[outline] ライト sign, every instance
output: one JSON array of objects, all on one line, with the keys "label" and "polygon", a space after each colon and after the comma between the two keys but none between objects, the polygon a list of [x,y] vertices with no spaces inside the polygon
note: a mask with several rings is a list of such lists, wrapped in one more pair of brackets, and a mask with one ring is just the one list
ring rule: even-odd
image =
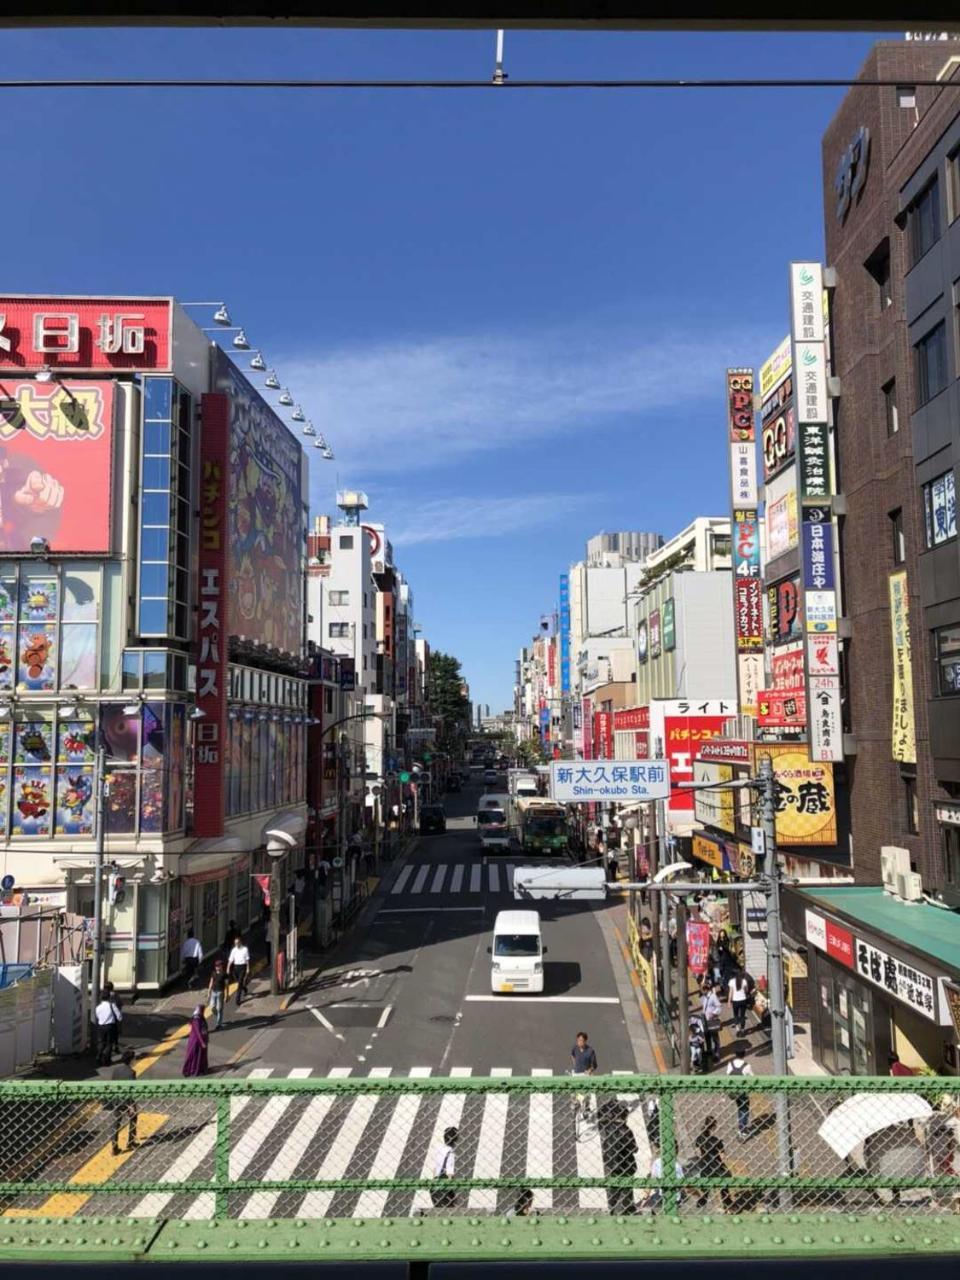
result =
[{"label": "\u30e9\u30a4\u30c8 sign", "polygon": [[631,761],[586,760],[574,762],[556,761],[551,763],[551,795],[554,800],[565,803],[600,802],[624,803],[634,801],[659,800],[668,798],[670,787],[668,766],[666,760],[637,760]]}]

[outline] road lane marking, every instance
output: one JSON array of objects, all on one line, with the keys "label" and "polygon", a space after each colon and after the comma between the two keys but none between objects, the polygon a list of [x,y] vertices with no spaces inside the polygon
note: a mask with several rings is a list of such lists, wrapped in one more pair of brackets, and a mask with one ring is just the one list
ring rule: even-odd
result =
[{"label": "road lane marking", "polygon": [[[530,1098],[527,1137],[526,1170],[528,1177],[550,1177],[553,1173],[553,1098],[551,1094],[532,1094]],[[552,1190],[548,1188],[533,1188],[533,1209],[551,1209],[553,1204]],[[532,1068],[531,1077],[552,1077],[552,1069]]]},{"label": "road lane marking", "polygon": [[512,892],[514,883],[513,877],[514,875],[514,864],[506,864],[504,868],[505,882],[505,891]]},{"label": "road lane marking", "polygon": [[[125,1124],[120,1131],[119,1138],[126,1148],[118,1155],[113,1154],[112,1139],[83,1164],[81,1168],[68,1180],[68,1185],[105,1184],[124,1166],[134,1153],[127,1145],[129,1138],[129,1125]],[[38,1208],[9,1208],[4,1211],[3,1217],[71,1217],[78,1213],[92,1198],[95,1192],[72,1193],[58,1192],[53,1194]],[[137,1119],[137,1141],[142,1145],[155,1134],[169,1118],[167,1114],[152,1112],[139,1112]]]},{"label": "road lane marking", "polygon": [[[509,1103],[509,1094],[485,1094],[484,1103],[473,1173],[473,1178],[497,1178],[500,1173]],[[496,1211],[497,1189],[473,1189],[468,1193],[467,1209],[484,1209]],[[492,1068],[491,1076],[505,1077],[512,1075],[512,1068]]]},{"label": "road lane marking", "polygon": [[[517,994],[517,1003],[540,1003],[544,1002],[600,1005],[620,1005],[619,997],[609,997],[561,996],[527,995],[521,992]],[[496,994],[469,994],[464,997],[466,1002],[505,1002],[511,998]]]},{"label": "road lane marking", "polygon": [[382,909],[378,915],[411,914],[428,912],[432,914],[440,912],[464,912],[475,913],[484,911],[483,906],[471,906],[467,907],[413,907]]},{"label": "road lane marking", "polygon": [[[366,1128],[381,1098],[378,1093],[357,1095],[351,1106],[341,1127],[316,1175],[318,1181],[341,1179],[345,1176]],[[335,1189],[307,1193],[297,1213],[297,1217],[320,1218],[325,1217],[336,1193]],[[371,1078],[387,1078],[390,1074],[391,1068],[374,1068],[370,1073]]]},{"label": "road lane marking", "polygon": [[333,1025],[319,1010],[310,1005],[310,1012],[334,1037],[341,1041],[344,1041],[344,1037],[341,1033],[337,1032]]},{"label": "road lane marking", "polygon": [[384,1028],[392,1012],[392,1005],[388,1005],[384,1007],[377,1025],[377,1029],[379,1030]]},{"label": "road lane marking", "polygon": [[[443,1093],[431,1139],[428,1145],[421,1169],[420,1177],[424,1180],[433,1178],[437,1150],[443,1141],[443,1133],[449,1127],[459,1126],[467,1094],[459,1093]],[[431,1191],[424,1189],[415,1192],[411,1207],[411,1212],[432,1208]],[[472,1067],[453,1067],[450,1072],[450,1078],[460,1078],[469,1077],[472,1073]]]},{"label": "road lane marking", "polygon": [[475,864],[471,869],[470,886],[470,892],[479,892],[481,888],[481,880],[482,868],[479,864]]},{"label": "road lane marking", "polygon": [[[388,1179],[396,1176],[424,1096],[419,1094],[402,1094],[397,1102],[368,1175],[372,1179]],[[350,1216],[361,1218],[383,1216],[390,1190],[363,1191]],[[431,1068],[411,1068],[410,1078],[427,1078],[431,1073]]]},{"label": "road lane marking", "polygon": [[499,893],[500,889],[499,867],[495,864],[491,864],[488,869],[489,873],[489,879],[490,891],[493,893]]},{"label": "road lane marking", "polygon": [[404,889],[407,882],[413,874],[414,867],[408,864],[400,873],[391,890],[391,894],[400,894]]},{"label": "road lane marking", "polygon": [[465,869],[464,864],[457,864],[454,869],[450,886],[450,892],[455,893],[460,893]]},{"label": "road lane marking", "polygon": [[437,869],[430,890],[431,893],[436,893],[441,891],[447,868],[446,864],[441,864]]},{"label": "road lane marking", "polygon": [[430,864],[424,864],[418,871],[410,891],[415,894],[421,893],[430,871]]},{"label": "road lane marking", "polygon": [[[336,1094],[328,1094],[313,1098],[297,1121],[290,1135],[263,1176],[264,1181],[278,1181],[292,1178],[301,1160],[306,1154],[314,1138],[336,1101]],[[254,1192],[239,1215],[243,1219],[269,1218],[282,1192]]]}]

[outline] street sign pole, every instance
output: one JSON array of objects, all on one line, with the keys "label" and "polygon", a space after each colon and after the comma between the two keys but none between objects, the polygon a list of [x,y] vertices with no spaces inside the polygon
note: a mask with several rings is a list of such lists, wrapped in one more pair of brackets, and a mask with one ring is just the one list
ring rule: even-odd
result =
[{"label": "street sign pole", "polygon": [[106,749],[102,746],[97,750],[96,765],[96,831],[95,856],[93,880],[94,912],[92,980],[92,1002],[94,1007],[99,1000],[102,981],[103,939],[103,906],[102,901],[105,837]]}]

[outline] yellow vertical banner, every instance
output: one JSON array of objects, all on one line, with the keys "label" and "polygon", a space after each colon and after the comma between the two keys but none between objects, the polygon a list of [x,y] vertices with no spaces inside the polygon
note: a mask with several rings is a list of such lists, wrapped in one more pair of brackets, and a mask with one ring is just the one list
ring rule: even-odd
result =
[{"label": "yellow vertical banner", "polygon": [[909,622],[907,578],[906,572],[902,570],[891,575],[889,580],[891,625],[893,658],[892,757],[903,763],[916,763],[916,743],[913,696],[911,638]]}]

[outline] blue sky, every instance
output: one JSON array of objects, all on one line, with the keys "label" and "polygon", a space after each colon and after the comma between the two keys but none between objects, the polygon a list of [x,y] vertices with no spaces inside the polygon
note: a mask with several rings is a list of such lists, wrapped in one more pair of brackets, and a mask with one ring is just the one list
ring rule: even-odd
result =
[{"label": "blue sky", "polygon": [[[842,90],[671,92],[30,92],[5,94],[4,288],[18,292],[162,292],[188,299],[223,297],[336,450],[336,463],[312,463],[314,511],[330,511],[336,484],[364,487],[415,590],[417,621],[434,645],[459,655],[477,701],[508,706],[515,654],[555,603],[558,575],[599,529],[638,528],[673,534],[695,516],[727,510],[722,383],[726,365],[759,363],[786,332],[786,262],[823,253],[819,141]],[[489,77],[493,63],[494,33],[259,31],[4,32],[4,74],[58,76]],[[507,32],[505,63],[513,77],[853,76],[874,38],[860,35],[670,35]]]}]

